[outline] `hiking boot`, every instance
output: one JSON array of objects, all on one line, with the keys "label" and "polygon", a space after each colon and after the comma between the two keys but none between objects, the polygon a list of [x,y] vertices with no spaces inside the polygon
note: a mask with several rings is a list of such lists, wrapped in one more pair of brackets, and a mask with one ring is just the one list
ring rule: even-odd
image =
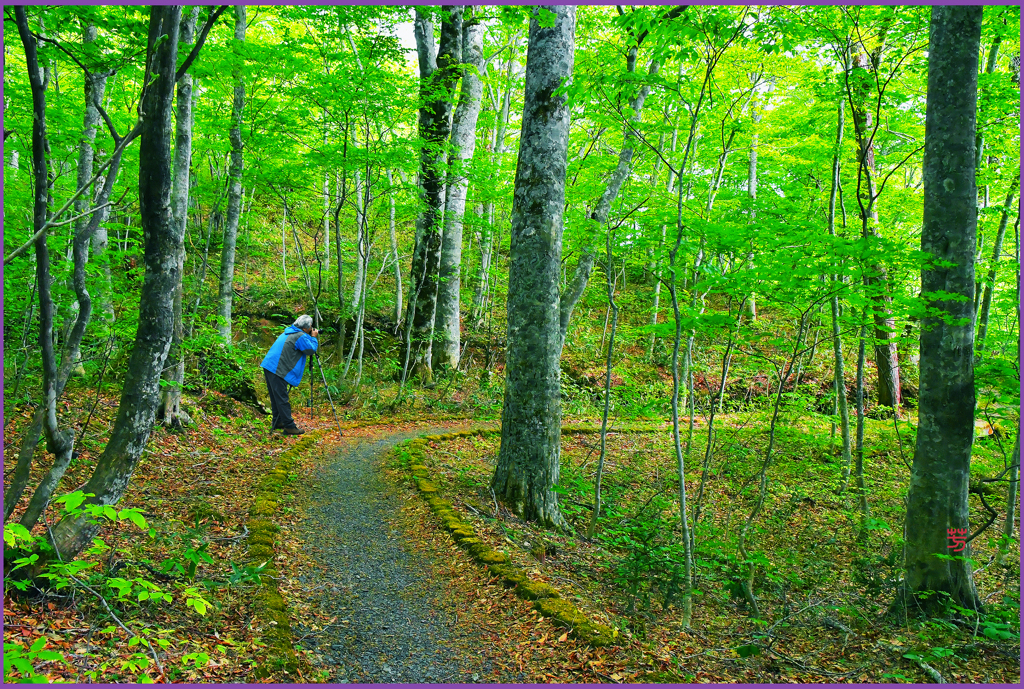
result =
[{"label": "hiking boot", "polygon": [[282,429],[285,435],[302,435],[304,432],[304,430],[295,426],[287,428]]}]

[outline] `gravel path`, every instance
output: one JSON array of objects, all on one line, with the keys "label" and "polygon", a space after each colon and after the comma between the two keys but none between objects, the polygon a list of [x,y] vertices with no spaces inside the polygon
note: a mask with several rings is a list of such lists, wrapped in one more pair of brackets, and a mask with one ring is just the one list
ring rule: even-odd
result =
[{"label": "gravel path", "polygon": [[395,434],[378,440],[360,440],[339,450],[310,489],[303,538],[326,570],[312,577],[301,577],[302,582],[327,615],[338,617],[328,629],[312,632],[299,619],[294,627],[304,646],[319,654],[332,682],[431,683],[469,682],[485,675],[479,659],[468,659],[453,649],[455,614],[441,603],[444,583],[430,579],[430,563],[408,553],[401,533],[387,523],[402,507],[402,498],[392,493],[380,477],[379,468],[387,448],[422,431]]}]

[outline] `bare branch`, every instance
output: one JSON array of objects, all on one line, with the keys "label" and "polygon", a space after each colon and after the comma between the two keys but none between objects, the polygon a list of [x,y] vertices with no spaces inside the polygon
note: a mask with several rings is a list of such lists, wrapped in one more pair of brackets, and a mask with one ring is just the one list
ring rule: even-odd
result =
[{"label": "bare branch", "polygon": [[[141,131],[141,120],[136,125],[130,133],[122,139],[117,148],[109,159],[100,166],[92,178],[75,192],[67,201],[25,244],[11,252],[8,256],[4,258],[3,264],[6,265],[25,252],[52,227],[58,226],[55,220],[68,210],[77,199],[96,181],[123,150],[125,146],[138,136]],[[67,224],[67,222],[61,222],[60,225]]]},{"label": "bare branch", "polygon": [[200,50],[203,45],[212,26],[219,17],[229,6],[227,5],[222,5],[212,12],[206,23],[205,23],[193,48],[181,66],[175,74],[175,82],[179,80],[188,70],[198,55]]}]

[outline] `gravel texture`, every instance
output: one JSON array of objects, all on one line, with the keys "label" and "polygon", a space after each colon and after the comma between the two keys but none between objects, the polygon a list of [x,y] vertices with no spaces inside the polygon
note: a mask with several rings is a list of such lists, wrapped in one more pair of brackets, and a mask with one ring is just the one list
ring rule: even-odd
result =
[{"label": "gravel texture", "polygon": [[444,582],[431,579],[431,562],[423,555],[408,552],[402,533],[390,521],[402,508],[403,499],[387,486],[380,476],[381,464],[388,448],[423,431],[394,434],[382,439],[357,441],[345,446],[332,457],[310,488],[302,535],[323,570],[300,578],[312,601],[317,601],[323,612],[337,618],[329,628],[313,632],[299,619],[294,628],[304,648],[312,649],[331,675],[330,682],[431,683],[471,682],[485,676],[489,668],[481,666],[481,657],[471,658],[456,649],[466,643],[454,630],[456,613],[444,604]]}]

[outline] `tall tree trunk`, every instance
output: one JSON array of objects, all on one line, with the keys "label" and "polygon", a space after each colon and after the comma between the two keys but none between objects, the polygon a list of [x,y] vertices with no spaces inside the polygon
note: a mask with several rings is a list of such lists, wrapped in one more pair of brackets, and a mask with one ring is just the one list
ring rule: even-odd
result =
[{"label": "tall tree trunk", "polygon": [[[353,173],[354,188],[356,240],[356,256],[352,300],[350,308],[351,312],[356,313],[360,308],[362,288],[365,282],[363,249],[367,242],[364,235],[366,227],[366,195],[369,179],[365,186],[358,165]],[[352,132],[352,149],[358,149],[359,145],[357,134]]]},{"label": "tall tree trunk", "polygon": [[681,385],[686,380],[681,380],[679,372],[679,361],[682,327],[676,283],[677,281],[676,260],[683,235],[682,214],[681,216],[683,189],[681,183],[677,191],[677,233],[674,247],[669,253],[669,263],[670,279],[668,287],[672,304],[675,326],[672,355],[672,368],[673,384],[671,400],[672,432],[679,488],[678,498],[681,532],[684,549],[684,572],[683,623],[684,627],[688,625],[692,614],[692,603],[693,565],[692,548],[693,540],[690,533],[685,476],[685,460],[682,448],[679,418]]},{"label": "tall tree trunk", "polygon": [[458,368],[461,347],[460,334],[460,282],[463,224],[468,186],[467,172],[475,150],[477,121],[480,112],[483,86],[480,75],[484,67],[482,54],[484,28],[483,23],[470,19],[463,22],[463,63],[468,66],[463,70],[459,104],[455,112],[451,137],[452,141],[451,166],[447,187],[443,236],[440,260],[438,295],[434,327],[435,341],[432,353],[433,368],[448,367],[453,370]]},{"label": "tall tree trunk", "polygon": [[[88,183],[93,174],[94,160],[94,146],[100,115],[96,105],[103,101],[107,80],[107,73],[103,72],[84,76],[85,111],[82,138],[79,145],[78,177],[77,184],[79,188]],[[103,254],[101,264],[102,286],[98,295],[104,319],[111,325],[113,320],[113,311],[111,301],[111,287],[109,262]],[[86,193],[76,201],[74,206],[76,215],[84,213],[93,201],[92,195]],[[96,41],[97,31],[96,26],[90,22],[83,26],[83,45]],[[82,232],[91,220],[87,217],[83,217],[75,224],[76,234]],[[99,227],[106,219],[108,211],[103,209]],[[95,255],[101,253],[96,250],[96,235],[92,237]],[[106,232],[104,228],[103,253],[106,246]]]},{"label": "tall tree trunk", "polygon": [[396,233],[396,225],[395,188],[393,184],[393,176],[390,167],[386,172],[389,189],[388,197],[389,201],[389,231],[396,286],[394,313],[396,328],[400,328],[401,318],[403,310],[403,290],[401,264]]},{"label": "tall tree trunk", "polygon": [[[325,170],[322,192],[323,198],[323,208],[324,216],[323,220],[325,257],[325,273],[330,276],[331,253],[330,230],[330,213],[332,205],[330,186],[330,170]],[[322,114],[324,123],[323,142],[326,149],[329,142],[328,133],[328,112],[325,107]]]},{"label": "tall tree trunk", "polygon": [[573,75],[576,7],[563,5],[544,8],[555,14],[553,27],[541,27],[536,17],[531,19],[519,157],[513,199],[509,277],[506,376],[501,443],[497,466],[491,484],[494,492],[522,518],[556,528],[565,528],[553,487],[558,482],[560,461],[560,357],[562,342],[559,317],[559,286],[570,113],[566,96],[551,95]]},{"label": "tall tree trunk", "polygon": [[[756,218],[756,206],[758,179],[758,147],[759,143],[758,126],[762,118],[762,110],[754,103],[751,110],[752,125],[754,129],[752,136],[748,165],[748,194],[751,204],[750,219],[752,224]],[[751,321],[755,321],[757,316],[756,295],[752,292],[748,295],[745,305],[744,313]],[[748,267],[753,268],[754,253],[750,252],[747,256]],[[771,82],[765,95],[766,102],[774,86],[774,82]]]},{"label": "tall tree trunk", "polygon": [[[658,317],[662,270],[663,253],[665,245],[667,226],[662,224],[661,229],[661,235],[658,246],[656,250],[656,257],[654,269],[654,277],[655,281],[653,299],[651,318],[649,324],[652,328],[657,325]],[[647,353],[647,359],[653,363],[654,359],[655,344],[657,338],[656,333],[652,331],[648,340]]]},{"label": "tall tree trunk", "polygon": [[[866,364],[866,347],[867,325],[865,320],[860,326],[858,340],[858,358],[857,363],[855,396],[856,410],[856,444],[855,449],[856,463],[855,472],[857,481],[858,501],[858,506],[861,518],[860,528],[857,537],[859,541],[866,541],[867,535],[866,527],[869,507],[867,502],[866,487],[864,476],[865,442],[865,389],[864,380]],[[847,474],[840,489],[840,493],[844,492],[849,477]],[[866,317],[866,313],[862,313],[862,319]]]},{"label": "tall tree trunk", "polygon": [[[840,417],[843,474],[842,487],[845,488],[849,477],[852,461],[849,412],[846,391],[844,359],[839,318],[840,313],[838,292],[841,278],[833,274],[832,281],[833,296],[830,301],[834,365],[834,377],[836,392],[836,403]],[[828,213],[828,227],[830,236],[836,237],[836,203],[841,184],[840,167],[840,157],[845,125],[845,106],[841,99],[838,106],[836,143],[834,147]]]},{"label": "tall tree trunk", "polygon": [[[646,355],[648,360],[653,364],[655,343],[657,338],[653,329],[657,325],[659,308],[663,255],[666,237],[666,225],[661,225],[661,236],[657,247],[650,255],[654,260],[649,263],[650,276],[654,284],[653,300],[649,324],[653,330],[649,335]],[[665,133],[659,137],[657,152],[649,181],[651,188],[656,187],[658,174],[661,162],[661,154],[664,149],[665,139]],[[668,177],[671,182],[672,172],[669,168]]]},{"label": "tall tree trunk", "polygon": [[[140,295],[139,325],[127,370],[117,417],[108,442],[82,492],[94,495],[87,500],[95,504],[114,504],[122,497],[151,432],[159,399],[159,378],[172,338],[173,321],[172,306],[174,289],[179,278],[176,258],[182,244],[182,232],[174,221],[171,209],[171,157],[172,107],[181,7],[177,6],[153,6],[150,15],[145,81],[148,85],[141,101],[141,109],[146,115],[141,124],[139,187],[140,211],[146,243],[145,252],[145,275]],[[48,557],[73,558],[90,542],[97,527],[81,516],[66,516],[53,528],[51,542],[55,554],[45,554],[37,564],[37,572]]]},{"label": "tall tree trunk", "polygon": [[[1001,530],[1001,534],[1007,543],[1011,542],[1014,532],[1017,511],[1016,502],[1019,485],[1020,467],[1020,427],[1018,426],[1013,454],[1010,459],[1011,465],[1009,469],[1006,503],[1006,511]],[[1003,564],[1005,557],[1004,548],[1000,547],[997,552],[996,559],[997,564]]]},{"label": "tall tree trunk", "polygon": [[[929,302],[929,314],[922,319],[921,336],[919,426],[907,502],[904,594],[930,609],[942,608],[942,598],[924,591],[948,594],[954,604],[980,611],[981,603],[973,583],[969,544],[960,552],[951,552],[949,532],[955,529],[964,536],[970,533],[968,487],[974,427],[975,390],[973,364],[974,334],[971,319],[977,215],[977,194],[974,162],[976,125],[977,73],[982,17],[982,6],[934,6],[931,12],[925,142],[923,166],[924,200],[921,250],[941,262],[923,267],[921,292]],[[933,293],[957,295],[958,299],[928,298]],[[937,557],[945,555],[963,556],[952,559]],[[930,315],[934,308],[943,316]]]},{"label": "tall tree trunk", "polygon": [[993,245],[992,262],[987,275],[978,323],[977,349],[979,353],[983,351],[989,323],[991,302],[996,280],[998,265],[1001,256],[1002,244],[1004,240],[1011,209],[1018,198],[1019,178],[1014,178],[1006,197],[1000,217],[1000,221]]},{"label": "tall tree trunk", "polygon": [[[347,179],[344,169],[338,173],[336,189],[338,190],[338,198],[333,212],[334,218],[337,277],[338,320],[337,318],[338,335],[336,350],[339,360],[344,357],[346,334],[346,308],[344,290],[344,262],[342,258],[342,240],[340,216],[341,210],[347,198]],[[347,159],[348,133],[346,128],[344,135],[343,164]]]},{"label": "tall tree trunk", "polygon": [[602,418],[601,436],[601,447],[595,480],[594,495],[594,504],[590,523],[587,530],[587,537],[593,539],[601,508],[601,486],[607,447],[607,431],[610,408],[610,400],[614,344],[617,327],[619,309],[614,298],[615,289],[613,253],[613,239],[614,231],[609,231],[606,238],[607,250],[606,281],[608,302],[612,320],[606,357],[606,377],[604,391],[604,406]]},{"label": "tall tree trunk", "polygon": [[445,196],[444,192],[446,159],[445,147],[451,130],[450,120],[453,106],[453,91],[460,75],[459,67],[462,51],[462,6],[442,6],[442,12],[448,19],[442,22],[440,43],[435,61],[432,56],[432,23],[422,12],[416,11],[416,34],[421,78],[420,89],[419,133],[423,141],[421,160],[421,191],[424,206],[418,222],[417,243],[412,266],[413,293],[409,302],[407,317],[409,323],[407,348],[411,355],[412,374],[426,384],[432,383],[431,355],[433,330],[436,314]]},{"label": "tall tree trunk", "polygon": [[[595,228],[599,228],[607,222],[612,204],[630,173],[637,139],[635,128],[640,120],[646,98],[650,91],[649,85],[643,84],[629,104],[633,115],[624,128],[623,144],[620,151],[616,167],[612,172],[605,189],[590,216]],[[572,312],[584,292],[594,265],[595,251],[593,245],[587,245],[578,261],[572,279],[560,298],[560,336],[563,347]],[[638,46],[634,44],[627,53],[627,73],[635,74]],[[648,74],[655,77],[661,64],[656,60],[652,60]]]},{"label": "tall tree trunk", "polygon": [[[495,214],[495,204],[492,199],[485,204],[484,214],[487,220],[483,225],[480,247],[480,264],[476,290],[473,301],[472,316],[478,327],[482,326],[485,315],[485,307],[489,291],[492,285],[490,270],[492,260]],[[512,80],[519,34],[511,40],[505,72],[506,88],[503,93],[499,110],[496,100],[492,94],[492,99],[496,112],[496,122],[492,137],[492,162],[500,169],[504,159],[506,134],[509,122],[511,100],[513,91]]]},{"label": "tall tree trunk", "polygon": [[[989,50],[986,62],[985,72],[988,74],[994,73],[998,62],[998,56],[1002,38],[1001,34],[995,36]],[[976,143],[975,166],[979,174],[982,170],[984,159],[985,139],[984,132],[979,130],[976,135]],[[989,188],[986,184],[983,188],[981,196],[981,204],[983,208],[988,207],[989,201]]]},{"label": "tall tree trunk", "polygon": [[[56,373],[56,378],[54,382],[56,398],[60,397],[73,370],[79,363],[81,344],[92,315],[92,301],[86,285],[86,265],[88,260],[90,237],[106,216],[106,208],[101,208],[91,214],[85,227],[79,229],[74,236],[72,248],[73,258],[73,274],[72,283],[78,305],[77,316],[67,336],[64,349],[65,357]],[[72,446],[74,441],[73,430],[61,432],[56,430],[56,418],[54,414],[54,425],[45,427],[48,438],[59,438],[55,441],[48,440],[49,446],[57,448],[54,464],[34,493],[22,519],[22,524],[31,529],[51,498],[71,461]],[[123,147],[119,145],[112,158],[108,172],[94,202],[104,207],[110,198],[119,170]],[[116,144],[120,144],[122,140],[112,129]]]},{"label": "tall tree trunk", "polygon": [[[171,200],[171,209],[173,221],[184,238],[188,215],[192,145],[193,111],[193,77],[187,72],[178,80],[175,118],[175,148]],[[183,287],[182,276],[185,251],[183,244],[176,257],[179,273],[172,304],[173,324],[172,341],[163,377],[167,382],[162,391],[162,400],[158,412],[165,427],[176,427],[190,423],[191,419],[181,410],[181,393],[184,380],[184,360],[181,349],[184,339],[183,314]],[[191,49],[200,8],[195,6],[188,14],[182,17],[179,33],[179,50],[187,54]]]},{"label": "tall tree trunk", "polygon": [[[892,407],[898,415],[901,392],[894,317],[891,312],[891,301],[886,268],[880,264],[871,267],[874,274],[865,278],[865,285],[872,293],[874,328],[874,353],[877,377],[876,391],[879,405]],[[877,208],[878,190],[875,179],[874,136],[877,129],[868,99],[869,79],[865,78],[860,81],[861,86],[851,93],[855,131],[859,152],[858,197],[863,237],[878,237],[878,212]],[[882,28],[882,40],[871,54],[859,43],[853,55],[853,70],[868,70],[877,76],[887,26]]]},{"label": "tall tree trunk", "polygon": [[246,5],[235,5],[234,53],[235,62],[232,71],[234,85],[231,128],[229,136],[231,144],[227,214],[224,231],[221,259],[218,306],[218,330],[225,346],[232,346],[232,329],[233,281],[236,243],[242,196],[243,155],[241,129],[245,96],[243,45],[246,31]]},{"label": "tall tree trunk", "polygon": [[[287,190],[283,194],[283,204],[281,224],[281,235],[282,257],[281,261],[282,269],[283,286],[286,292],[288,289],[288,280],[286,264],[287,249],[286,245],[287,213]],[[339,294],[341,293],[341,289],[340,285],[341,281],[341,261],[339,261]],[[336,238],[340,243],[340,234],[336,234]],[[340,257],[340,249],[338,254]]]},{"label": "tall tree trunk", "polygon": [[58,429],[56,411],[58,376],[53,340],[53,326],[54,308],[51,289],[50,261],[45,228],[49,212],[48,145],[46,127],[46,85],[43,72],[39,66],[36,38],[30,32],[27,16],[23,7],[15,7],[15,15],[19,34],[24,48],[32,98],[33,112],[32,152],[33,190],[33,230],[38,236],[34,243],[36,262],[36,279],[39,295],[39,342],[42,359],[43,387],[43,410],[42,429],[50,452],[55,456],[53,470],[70,461],[74,438],[72,431]]}]

